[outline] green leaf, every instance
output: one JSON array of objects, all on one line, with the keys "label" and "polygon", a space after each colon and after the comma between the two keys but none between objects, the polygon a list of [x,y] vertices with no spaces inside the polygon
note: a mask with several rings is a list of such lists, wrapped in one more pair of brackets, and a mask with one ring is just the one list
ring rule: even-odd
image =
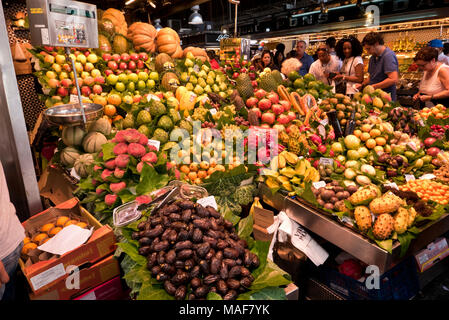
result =
[{"label": "green leaf", "polygon": [[207,294],[207,298],[205,299],[210,300],[223,300],[222,297],[218,294],[214,292],[210,292]]},{"label": "green leaf", "polygon": [[153,191],[161,188],[167,185],[169,179],[167,175],[161,175],[157,173],[155,169],[147,164],[144,164],[141,174],[140,181],[136,188],[137,195],[142,195],[147,194]]},{"label": "green leaf", "polygon": [[433,212],[430,216],[425,217],[420,215],[417,215],[415,222],[420,222],[428,220],[429,221],[435,221],[441,218],[441,217],[445,212],[445,206],[441,205],[436,205],[436,206]]},{"label": "green leaf", "polygon": [[102,145],[103,157],[103,161],[105,161],[105,162],[116,157],[116,156],[113,151],[114,146],[115,148],[116,143],[107,143]]},{"label": "green leaf", "polygon": [[136,196],[129,191],[128,189],[124,189],[118,193],[118,197],[119,196],[123,203],[127,203],[132,201],[135,200]]},{"label": "green leaf", "polygon": [[129,243],[118,243],[117,245],[122,248],[122,249],[126,254],[130,256],[132,260],[133,260],[140,265],[145,266],[147,262],[145,257],[141,255],[139,255],[137,247]]},{"label": "green leaf", "polygon": [[243,239],[250,237],[253,231],[253,226],[254,222],[252,214],[250,214],[245,218],[241,219],[238,225],[238,236]]},{"label": "green leaf", "polygon": [[79,188],[87,190],[95,190],[95,187],[92,182],[92,180],[89,176],[89,178],[81,179],[79,184],[78,185]]},{"label": "green leaf", "polygon": [[250,300],[287,300],[285,291],[283,288],[277,287],[266,287],[259,291],[255,292],[250,295]]},{"label": "green leaf", "polygon": [[400,258],[404,257],[407,252],[409,247],[412,240],[416,238],[416,237],[413,233],[407,232],[405,232],[405,233],[397,235],[398,241],[399,241],[401,245]]},{"label": "green leaf", "polygon": [[107,209],[108,209],[108,207],[105,202],[101,201],[103,202],[96,203],[95,206],[95,211],[96,213],[100,213]]},{"label": "green leaf", "polygon": [[314,205],[318,206],[318,203],[314,194],[311,188],[312,187],[312,183],[310,182],[306,182],[304,188],[305,189],[299,188],[295,188],[295,191],[298,196],[308,202]]},{"label": "green leaf", "polygon": [[267,262],[263,270],[255,279],[250,288],[250,290],[260,290],[266,287],[287,285],[293,282],[285,277],[289,275],[270,260],[267,258]]},{"label": "green leaf", "polygon": [[236,215],[228,208],[226,210],[225,208],[222,214],[223,218],[233,223],[233,225],[235,225],[239,222],[240,218],[240,217]]},{"label": "green leaf", "polygon": [[393,241],[392,239],[388,239],[386,240],[381,241],[379,240],[375,240],[376,242],[379,246],[380,247],[384,249],[389,253],[392,254],[392,249]]},{"label": "green leaf", "polygon": [[263,271],[264,270],[267,263],[267,258],[270,245],[270,241],[255,241],[251,251],[259,257],[260,263],[259,267],[255,270],[252,273],[255,278],[257,278]]},{"label": "green leaf", "polygon": [[163,288],[156,288],[152,285],[148,283],[144,283],[141,288],[138,297],[137,295],[137,300],[174,300],[174,297],[169,295]]}]

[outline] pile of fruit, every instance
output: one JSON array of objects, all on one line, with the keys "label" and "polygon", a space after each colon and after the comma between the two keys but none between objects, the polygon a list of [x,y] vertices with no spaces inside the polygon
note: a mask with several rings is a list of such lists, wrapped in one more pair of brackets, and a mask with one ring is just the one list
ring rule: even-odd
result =
[{"label": "pile of fruit", "polygon": [[157,281],[161,281],[166,292],[178,300],[192,300],[205,298],[209,292],[217,293],[225,300],[235,300],[237,296],[250,288],[254,280],[251,271],[259,266],[260,262],[258,256],[250,251],[246,241],[239,238],[235,231],[233,224],[222,217],[220,213],[210,206],[205,207],[190,200],[178,200],[171,204],[167,204],[151,214],[147,221],[141,222],[138,226],[139,231],[132,233],[132,238],[140,243],[139,254],[146,257],[148,269]]},{"label": "pile of fruit", "polygon": [[354,96],[354,100],[355,100],[366,106],[367,109],[379,112],[383,110],[388,110],[391,106],[392,99],[390,94],[385,92],[380,89],[375,89],[369,85],[364,88],[362,92],[357,92]]},{"label": "pile of fruit", "polygon": [[398,187],[402,191],[412,191],[416,193],[422,200],[426,201],[430,200],[446,206],[449,202],[449,186],[445,184],[431,180],[425,179],[420,180],[415,180],[409,181],[405,184]]},{"label": "pile of fruit", "polygon": [[431,116],[437,119],[443,119],[449,117],[449,115],[446,107],[440,104],[437,105],[431,108],[427,107],[425,107],[418,112],[415,116],[415,120],[419,121],[419,119],[427,120],[430,116]]},{"label": "pile of fruit", "polygon": [[316,100],[320,99],[325,99],[332,96],[332,86],[327,85],[320,81],[317,81],[315,77],[311,74],[307,74],[301,77],[298,72],[294,71],[288,75],[289,82],[288,80],[285,84],[289,92],[294,92],[298,93],[301,97],[307,94],[312,95]]}]

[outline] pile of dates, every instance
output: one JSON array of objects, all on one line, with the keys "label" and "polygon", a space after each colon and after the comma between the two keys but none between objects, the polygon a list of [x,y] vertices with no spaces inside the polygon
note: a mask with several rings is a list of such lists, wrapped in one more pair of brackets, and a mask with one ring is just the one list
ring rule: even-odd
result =
[{"label": "pile of dates", "polygon": [[218,294],[225,300],[235,300],[239,294],[248,290],[254,280],[250,270],[257,268],[260,263],[258,256],[249,251],[246,241],[238,237],[232,223],[224,219],[217,210],[209,206],[205,207],[189,200],[177,200],[160,208],[149,216],[148,220],[141,222],[138,226],[139,231],[133,233],[132,238],[140,243],[139,254],[147,257],[147,268],[158,281],[162,281],[166,292],[179,300],[184,300],[187,296],[189,300],[204,299],[210,291]]}]

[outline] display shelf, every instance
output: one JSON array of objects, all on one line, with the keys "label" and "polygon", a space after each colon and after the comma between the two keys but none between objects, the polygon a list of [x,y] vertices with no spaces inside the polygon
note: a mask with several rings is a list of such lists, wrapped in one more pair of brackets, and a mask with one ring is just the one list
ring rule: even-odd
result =
[{"label": "display shelf", "polygon": [[[271,190],[264,184],[260,184],[259,189],[260,195],[264,202],[272,206],[276,209],[285,211],[290,218],[316,234],[369,265],[377,265],[381,274],[385,272],[402,260],[400,257],[400,243],[395,240],[392,250],[392,254],[381,248],[375,243],[361,234],[347,226],[337,221],[334,217],[323,211],[313,207],[304,201],[295,199],[279,194],[272,195]],[[412,243],[409,249],[409,254],[420,250],[437,237],[443,234],[449,230],[449,214],[444,214],[440,219],[426,225],[416,239]]]}]

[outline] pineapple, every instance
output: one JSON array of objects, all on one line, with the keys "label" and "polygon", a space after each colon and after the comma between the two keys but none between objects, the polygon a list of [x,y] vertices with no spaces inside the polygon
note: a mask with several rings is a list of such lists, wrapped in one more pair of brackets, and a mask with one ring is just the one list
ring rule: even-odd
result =
[{"label": "pineapple", "polygon": [[288,134],[287,134],[284,130],[279,133],[279,138],[282,144],[286,146],[288,146],[288,143],[290,138]]},{"label": "pineapple", "polygon": [[290,137],[288,141],[288,150],[293,153],[295,154],[299,154],[301,150],[301,146],[299,140],[292,137]]},{"label": "pineapple", "polygon": [[295,125],[291,126],[290,129],[289,136],[292,138],[299,139],[301,135],[301,133],[299,127]]},{"label": "pineapple", "polygon": [[388,238],[390,236],[394,229],[394,225],[395,221],[393,217],[389,214],[385,213],[378,216],[374,224],[373,230],[373,234],[376,239],[380,240],[384,240]]},{"label": "pineapple", "polygon": [[357,225],[359,229],[363,232],[364,232],[368,231],[372,224],[372,216],[369,210],[366,206],[357,206],[355,209],[354,213],[354,217]]}]

